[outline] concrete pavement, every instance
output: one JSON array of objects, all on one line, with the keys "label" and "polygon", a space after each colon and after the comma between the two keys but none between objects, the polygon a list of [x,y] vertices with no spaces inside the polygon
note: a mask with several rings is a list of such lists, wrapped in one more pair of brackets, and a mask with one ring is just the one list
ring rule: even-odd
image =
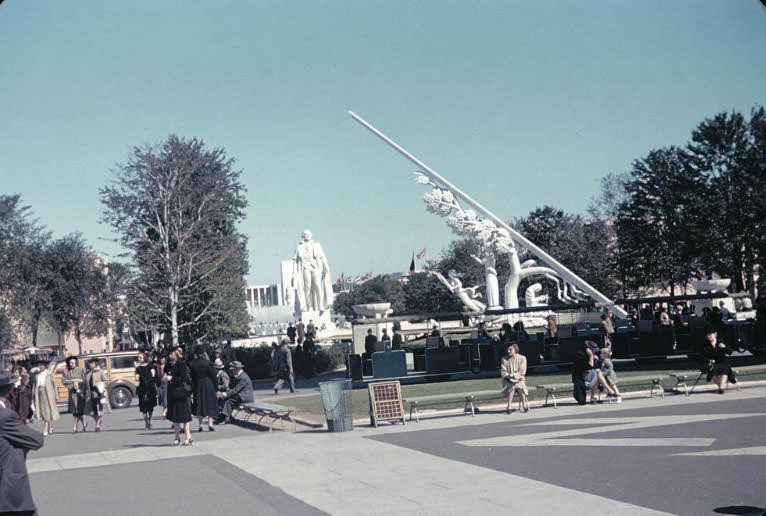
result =
[{"label": "concrete pavement", "polygon": [[31,454],[28,461],[34,493],[41,515],[83,514],[60,501],[61,492],[82,492],[84,479],[92,479],[105,495],[93,498],[90,504],[117,503],[124,514],[147,513],[147,500],[139,494],[146,490],[171,493],[179,503],[163,503],[163,515],[207,513],[212,498],[216,513],[319,514],[356,515],[410,513],[420,514],[481,514],[505,512],[547,515],[589,513],[631,515],[679,514],[693,516],[713,514],[714,508],[733,505],[765,506],[766,458],[762,429],[766,419],[766,388],[760,387],[726,393],[630,400],[621,405],[570,406],[534,410],[527,414],[484,413],[478,416],[430,419],[417,424],[389,425],[337,434],[315,431],[265,433],[237,427],[221,427],[218,432],[197,434],[192,448],[175,448],[165,445],[172,437],[165,431],[143,432],[134,409],[113,414],[112,428],[121,432],[78,435],[54,434],[40,453]]}]

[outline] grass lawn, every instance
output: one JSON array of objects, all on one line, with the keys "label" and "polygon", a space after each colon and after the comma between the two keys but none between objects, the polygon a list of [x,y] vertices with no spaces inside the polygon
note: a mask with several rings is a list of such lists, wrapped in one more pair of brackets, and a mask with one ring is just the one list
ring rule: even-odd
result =
[{"label": "grass lawn", "polygon": [[[441,394],[458,393],[466,393],[478,391],[497,390],[498,394],[498,402],[502,402],[500,395],[501,386],[499,378],[482,378],[454,381],[402,385],[403,398]],[[319,394],[305,396],[279,396],[279,403],[293,407],[298,411],[317,418],[323,420],[324,416],[321,398]],[[630,384],[627,380],[632,376],[666,375],[669,370],[667,366],[663,368],[646,369],[626,371],[618,371],[618,385],[623,393],[638,390],[648,390],[650,382],[639,384]],[[542,384],[559,383],[571,383],[571,375],[568,371],[549,374],[536,374],[527,376],[527,383],[530,400],[539,399],[540,393],[535,387]],[[368,389],[355,389],[352,394],[354,418],[362,418],[368,416],[369,406]],[[766,379],[765,373],[745,376],[742,381]],[[675,387],[674,379],[667,378],[663,383],[666,388]],[[462,407],[462,403],[444,404],[439,408]],[[679,371],[691,371],[688,364]],[[565,399],[572,394],[563,393],[560,399]],[[692,378],[696,378],[696,373],[692,373]]]}]

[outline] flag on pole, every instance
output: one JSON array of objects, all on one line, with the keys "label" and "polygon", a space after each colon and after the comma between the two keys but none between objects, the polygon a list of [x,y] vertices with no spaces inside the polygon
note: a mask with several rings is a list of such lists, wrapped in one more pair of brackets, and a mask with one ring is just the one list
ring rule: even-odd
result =
[{"label": "flag on pole", "polygon": [[416,258],[419,260],[427,256],[427,248],[424,247],[417,255]]},{"label": "flag on pole", "polygon": [[410,275],[414,274],[416,269],[415,262],[415,254],[413,250],[411,263],[409,269],[409,273]]}]

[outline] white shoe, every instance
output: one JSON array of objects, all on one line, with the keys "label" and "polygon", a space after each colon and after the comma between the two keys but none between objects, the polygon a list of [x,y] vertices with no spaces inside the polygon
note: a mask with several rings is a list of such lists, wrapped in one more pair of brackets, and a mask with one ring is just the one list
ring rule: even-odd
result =
[{"label": "white shoe", "polygon": [[621,404],[622,402],[622,397],[619,395],[618,395],[616,400],[618,404]]}]

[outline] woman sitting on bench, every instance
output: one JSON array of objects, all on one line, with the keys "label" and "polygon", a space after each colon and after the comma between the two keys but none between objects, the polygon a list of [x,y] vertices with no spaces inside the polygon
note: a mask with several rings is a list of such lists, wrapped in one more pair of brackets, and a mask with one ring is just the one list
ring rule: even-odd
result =
[{"label": "woman sitting on bench", "polygon": [[591,394],[590,399],[591,403],[596,403],[596,393],[600,384],[603,387],[607,394],[607,396],[618,396],[618,393],[610,386],[601,370],[596,365],[595,355],[592,347],[586,344],[585,348],[585,352],[587,359],[587,363],[588,369],[586,370],[584,375],[585,387],[589,389]]},{"label": "woman sitting on bench", "polygon": [[621,395],[617,386],[617,378],[611,358],[612,352],[610,348],[602,348],[600,352],[600,360],[601,362],[600,369],[606,381],[614,391],[617,397],[617,404],[622,403]]},{"label": "woman sitting on bench", "polygon": [[529,407],[527,397],[528,392],[525,382],[525,377],[527,365],[527,361],[525,356],[519,354],[517,344],[508,345],[506,356],[501,360],[501,376],[504,396],[506,397],[507,401],[506,413],[511,414],[511,404],[515,393],[519,393],[520,403],[524,412],[529,412]]},{"label": "woman sitting on bench", "polygon": [[736,384],[736,379],[733,371],[727,360],[727,355],[732,354],[732,350],[726,347],[725,344],[717,340],[717,333],[715,328],[711,328],[706,331],[707,344],[703,347],[703,363],[701,369],[703,373],[707,372],[707,379],[708,383],[712,379],[717,386],[719,394],[723,394],[729,382]]}]

